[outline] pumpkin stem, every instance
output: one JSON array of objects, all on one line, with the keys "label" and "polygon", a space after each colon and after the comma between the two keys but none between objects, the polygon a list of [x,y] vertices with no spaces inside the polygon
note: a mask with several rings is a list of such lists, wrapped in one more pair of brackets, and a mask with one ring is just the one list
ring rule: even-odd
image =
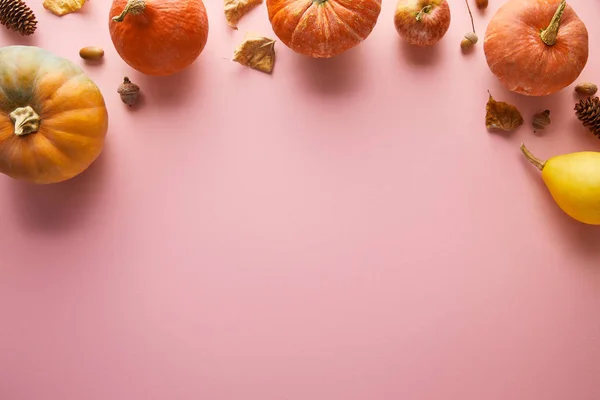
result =
[{"label": "pumpkin stem", "polygon": [[123,10],[120,15],[113,17],[112,20],[116,22],[122,22],[127,14],[138,15],[143,13],[145,9],[146,5],[144,0],[128,0],[127,4]]},{"label": "pumpkin stem", "polygon": [[431,5],[428,5],[424,7],[417,13],[416,18],[416,20],[420,22],[422,20],[423,16],[423,14],[425,14],[431,11],[432,7]]},{"label": "pumpkin stem", "polygon": [[523,143],[522,143],[520,147],[521,150],[529,162],[535,166],[540,170],[541,170],[545,167],[546,161],[540,159],[536,157],[527,149]]},{"label": "pumpkin stem", "polygon": [[550,23],[547,28],[541,31],[540,35],[541,39],[546,45],[551,46],[555,45],[558,32],[561,18],[564,12],[566,5],[566,0],[562,0],[555,13]]},{"label": "pumpkin stem", "polygon": [[12,112],[8,115],[14,124],[14,134],[18,136],[22,136],[33,133],[37,132],[39,128],[40,122],[40,118],[38,114],[34,111],[32,107],[28,106],[17,108]]}]

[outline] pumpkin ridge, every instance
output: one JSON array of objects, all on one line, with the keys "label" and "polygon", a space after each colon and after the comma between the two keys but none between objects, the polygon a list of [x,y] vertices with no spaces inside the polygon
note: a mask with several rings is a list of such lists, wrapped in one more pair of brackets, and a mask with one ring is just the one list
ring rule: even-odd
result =
[{"label": "pumpkin ridge", "polygon": [[326,7],[330,2],[323,3],[325,2],[317,3],[316,1],[317,7],[321,7],[323,8],[319,10],[318,8],[315,11],[317,16],[320,16],[325,23],[323,25],[323,31],[325,39],[323,45],[325,48],[329,47],[334,29],[332,29],[331,20],[330,16]]},{"label": "pumpkin ridge", "polygon": [[[68,126],[69,119],[78,118],[77,121],[85,124],[86,120],[94,120],[102,117],[103,111],[103,107],[93,107],[85,109],[75,109],[61,113],[60,115],[53,115],[45,120],[45,124],[39,126],[42,131],[49,130],[53,132],[65,132],[72,135],[89,138],[97,138],[106,136],[107,123],[103,124],[104,128],[75,129]],[[101,135],[97,131],[101,129],[103,131]],[[85,114],[82,116],[77,116],[77,114]],[[75,112],[75,116],[69,115]],[[67,127],[65,127],[65,122],[67,123]]]},{"label": "pumpkin ridge", "polygon": [[[339,24],[347,28],[349,33],[353,36],[359,41],[365,40],[345,21],[347,20],[340,18],[338,13],[336,12],[332,2],[327,2],[325,6],[326,7],[328,7],[328,11],[330,11],[336,17]],[[353,11],[344,6],[340,4],[340,6],[349,12]],[[340,3],[335,3],[338,4]]]},{"label": "pumpkin ridge", "polygon": [[[72,80],[84,74],[83,72],[79,73],[80,74],[70,76],[70,77],[62,82],[54,91],[51,96],[45,99],[44,102],[48,101],[54,98],[54,96],[61,88]],[[31,102],[31,98],[35,97],[36,94],[35,91],[31,91],[33,92],[31,97],[30,100]],[[38,81],[38,77],[36,77],[36,82],[35,80],[36,85],[37,85]],[[33,86],[35,87],[33,88],[37,88],[37,86]]]},{"label": "pumpkin ridge", "polygon": [[[13,135],[13,137],[7,141],[7,148],[0,147],[0,170],[4,170],[2,163],[6,162],[5,166],[7,166],[8,171],[2,172],[18,180],[22,178],[32,171],[34,175],[39,177],[42,173],[42,169],[38,157],[39,154],[34,150],[32,146],[25,145],[32,140],[33,136],[28,135],[18,138]],[[27,162],[27,167],[30,171],[25,173],[21,172],[23,165],[19,162],[15,163],[14,161],[20,159],[14,156],[15,151],[21,155],[25,154],[29,157],[23,157]],[[17,170],[17,173],[12,172],[13,168]],[[5,157],[1,157],[3,149]]]},{"label": "pumpkin ridge", "polygon": [[30,97],[27,101],[28,105],[31,105],[32,101],[37,94],[36,92],[38,87],[38,83],[40,78],[40,74],[42,70],[42,69],[45,65],[51,58],[46,55],[41,63],[39,63],[35,78],[34,79],[32,83],[32,88]]},{"label": "pumpkin ridge", "polygon": [[[56,138],[52,138],[52,134],[49,135],[47,131],[52,130],[55,136],[59,135],[63,138],[83,138],[87,139],[85,144],[88,148],[96,139],[95,138],[74,133],[67,132],[63,130],[51,129],[40,129],[39,133],[61,154],[68,160],[76,161],[76,154],[73,155],[61,148],[57,143]],[[73,147],[73,140],[69,140],[66,148]],[[82,140],[78,145],[81,145]]]},{"label": "pumpkin ridge", "polygon": [[[282,7],[274,14],[272,18],[275,19],[281,12],[286,11],[287,11],[287,8],[292,6],[295,4],[295,0],[291,1],[286,5]],[[315,4],[310,0],[306,3],[306,7],[300,16],[299,20],[300,19],[302,18],[309,8],[310,8]]]},{"label": "pumpkin ridge", "polygon": [[[87,161],[82,165],[77,159],[77,154],[71,155],[67,153],[56,144],[56,142],[46,135],[45,131],[41,130],[32,140],[36,143],[31,152],[38,167],[44,166],[43,171],[38,175],[37,179],[45,180],[44,174],[52,176],[58,174],[63,177],[58,182],[71,178],[82,172],[81,167],[85,166],[84,170],[88,168],[100,155],[103,151],[102,147],[99,148],[91,142],[87,145],[94,149],[92,155],[87,157]],[[37,151],[40,147],[41,142],[46,144],[44,151]],[[64,168],[63,165],[70,165],[71,167]],[[49,150],[53,152],[49,157]],[[60,159],[57,163],[57,158]],[[77,167],[72,167],[77,164]],[[49,164],[50,168],[46,165]]]},{"label": "pumpkin ridge", "polygon": [[[46,103],[56,99],[56,94],[60,92],[63,87],[74,79],[84,76],[85,79],[89,81],[89,78],[83,73],[79,73],[81,74],[71,76],[70,78],[61,83],[61,85],[57,87],[50,97],[47,98],[40,102],[39,107],[40,108],[39,113],[41,118],[46,118],[41,115],[43,114],[46,115]],[[70,110],[62,110],[64,111],[56,112],[52,113],[54,116],[66,111],[72,111]],[[78,108],[78,110],[85,109],[83,108]],[[99,91],[96,85],[92,83]],[[92,107],[85,107],[88,108],[94,108]],[[97,105],[93,107],[98,107]]]},{"label": "pumpkin ridge", "polygon": [[2,169],[3,164],[7,166],[9,170],[12,169],[14,165],[12,156],[11,158],[9,154],[13,152],[13,148],[17,146],[17,142],[14,139],[14,135],[10,129],[7,129],[10,133],[9,137],[0,141],[0,169]]},{"label": "pumpkin ridge", "polygon": [[[80,73],[76,75],[72,75],[69,79],[65,80],[60,86],[56,88],[55,93],[59,91],[63,87],[72,80],[81,76],[84,75],[83,71],[80,72]],[[86,78],[87,80],[87,77]]]},{"label": "pumpkin ridge", "polygon": [[103,107],[98,105],[99,106],[82,107],[84,108],[69,109],[63,110],[59,112],[54,112],[52,113],[50,118],[49,117],[43,118],[40,115],[40,119],[49,119],[56,118],[57,116],[61,116],[62,114],[69,113],[75,111],[81,112],[82,111],[91,110],[100,108],[104,108]]},{"label": "pumpkin ridge", "polygon": [[305,25],[305,19],[307,18],[307,14],[309,14],[309,12],[313,7],[317,7],[320,5],[310,0],[311,1],[310,5],[306,8],[298,20],[296,24],[296,26],[291,36],[290,41],[292,44],[295,43],[295,39],[296,35],[299,30],[300,26],[304,23]]},{"label": "pumpkin ridge", "polygon": [[14,127],[9,123],[12,122],[7,115],[6,117],[8,120],[0,126],[0,147],[2,142],[11,138],[14,136]]},{"label": "pumpkin ridge", "polygon": [[[51,139],[50,136],[55,135],[59,135],[63,137],[81,138],[85,138],[91,140],[95,140],[95,138],[93,137],[82,135],[83,134],[74,133],[60,129],[53,128],[51,129],[47,127],[46,128],[40,127],[40,132],[49,140],[55,144],[55,140]],[[49,136],[47,133],[48,130],[52,130],[53,132],[54,133]]]},{"label": "pumpkin ridge", "polygon": [[[351,13],[355,14],[359,11],[366,10],[371,10],[371,7],[367,6],[365,7],[366,0],[361,0],[362,7],[352,8],[344,4],[344,0],[340,1],[336,1],[332,3],[334,3],[338,6],[346,10]],[[379,1],[379,12],[381,12],[381,6]],[[363,16],[362,18],[362,22],[365,22]],[[368,15],[371,16],[370,12]],[[434,3],[438,3],[439,1],[438,2],[434,2]]]},{"label": "pumpkin ridge", "polygon": [[0,92],[4,97],[7,101],[8,102],[10,101],[9,96],[8,97],[5,91],[4,92],[4,88],[1,84],[0,86]]},{"label": "pumpkin ridge", "polygon": [[[70,161],[73,159],[56,145],[55,141],[52,140],[44,134],[43,135],[42,131],[40,135],[37,135],[34,140],[39,142],[43,141],[49,145],[52,149],[54,151],[65,161]],[[45,158],[43,155],[34,151],[35,156],[36,159]],[[57,163],[51,163],[55,166]]]},{"label": "pumpkin ridge", "polygon": [[[298,32],[302,33],[308,24],[306,20],[311,9],[315,7],[326,7],[326,3],[320,3],[312,2],[310,6],[302,13],[302,15],[298,21],[290,39],[291,47],[295,47],[296,43],[296,39]],[[327,47],[329,43],[330,34],[331,34],[329,15],[326,14],[328,13],[324,11],[323,16],[327,21],[323,26],[324,30],[322,32],[324,35],[324,46]],[[315,10],[316,15],[315,17],[318,21],[319,10]],[[321,53],[321,49],[316,49],[319,54]],[[303,26],[304,25],[303,29],[299,29]]]}]

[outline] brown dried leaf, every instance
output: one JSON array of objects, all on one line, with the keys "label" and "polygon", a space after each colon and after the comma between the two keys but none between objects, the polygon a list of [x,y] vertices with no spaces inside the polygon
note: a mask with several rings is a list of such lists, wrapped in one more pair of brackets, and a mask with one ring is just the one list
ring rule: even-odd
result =
[{"label": "brown dried leaf", "polygon": [[43,0],[43,7],[51,12],[56,15],[61,16],[80,10],[83,6],[87,0]]},{"label": "brown dried leaf", "polygon": [[490,92],[489,99],[486,105],[486,127],[489,129],[498,129],[506,131],[513,131],[524,123],[524,119],[518,109],[514,105],[504,102],[494,100]]},{"label": "brown dried leaf", "polygon": [[534,114],[532,125],[534,129],[534,131],[542,130],[551,123],[550,114],[550,110],[544,110],[544,111]]},{"label": "brown dried leaf", "polygon": [[237,62],[242,65],[267,73],[271,73],[273,69],[275,60],[275,49],[274,51],[275,40],[252,33],[247,33],[244,38],[244,40],[234,52],[233,61]]},{"label": "brown dried leaf", "polygon": [[229,25],[233,28],[237,29],[237,25],[240,19],[252,9],[262,3],[262,0],[224,0],[224,11],[226,19]]}]

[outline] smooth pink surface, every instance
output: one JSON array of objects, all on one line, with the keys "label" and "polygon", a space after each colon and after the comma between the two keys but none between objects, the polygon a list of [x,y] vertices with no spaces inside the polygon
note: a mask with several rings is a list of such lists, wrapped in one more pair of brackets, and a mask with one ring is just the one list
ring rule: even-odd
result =
[{"label": "smooth pink surface", "polygon": [[[39,31],[28,40],[3,29],[1,44],[36,44],[81,64],[105,94],[111,121],[106,152],[88,172],[67,183],[39,188],[0,176],[0,399],[5,400],[308,400],[596,400],[600,394],[600,229],[574,223],[555,206],[541,182],[539,173],[524,161],[517,147],[523,140],[540,158],[583,149],[600,151],[600,142],[579,125],[572,110],[575,102],[572,87],[548,98],[528,99],[505,92],[486,67],[481,41],[472,55],[461,55],[458,43],[471,26],[464,1],[451,0],[452,24],[445,38],[434,48],[416,51],[402,45],[393,27],[394,1],[385,0],[377,28],[361,46],[333,60],[309,60],[276,43],[277,64],[272,77],[231,62],[232,52],[247,30],[272,35],[264,4],[245,17],[236,32],[226,26],[220,0],[206,1],[211,23],[209,41],[200,59],[184,73],[170,78],[143,77],[129,69],[112,48],[107,29],[108,0],[90,0],[80,13],[57,18],[42,8],[41,0],[29,1],[39,20]],[[527,123],[513,134],[488,133],[483,125],[489,88],[497,99],[517,103]],[[592,0],[570,0],[590,30],[591,59],[580,80],[600,81],[599,25],[600,5]],[[141,86],[144,102],[135,111],[122,104],[115,90],[125,74]],[[98,44],[107,51],[102,65],[87,65],[78,58],[79,48]],[[541,134],[531,132],[532,114],[549,107],[554,123]],[[485,14],[473,9],[479,38],[500,1],[492,0]]]}]

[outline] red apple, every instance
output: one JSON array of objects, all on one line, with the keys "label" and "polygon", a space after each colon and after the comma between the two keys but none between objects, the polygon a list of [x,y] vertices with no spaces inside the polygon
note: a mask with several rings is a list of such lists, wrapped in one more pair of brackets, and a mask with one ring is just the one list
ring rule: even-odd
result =
[{"label": "red apple", "polygon": [[394,22],[398,34],[409,44],[421,47],[431,46],[441,40],[448,30],[450,25],[451,19],[450,9],[447,0],[399,0],[395,11]]}]

